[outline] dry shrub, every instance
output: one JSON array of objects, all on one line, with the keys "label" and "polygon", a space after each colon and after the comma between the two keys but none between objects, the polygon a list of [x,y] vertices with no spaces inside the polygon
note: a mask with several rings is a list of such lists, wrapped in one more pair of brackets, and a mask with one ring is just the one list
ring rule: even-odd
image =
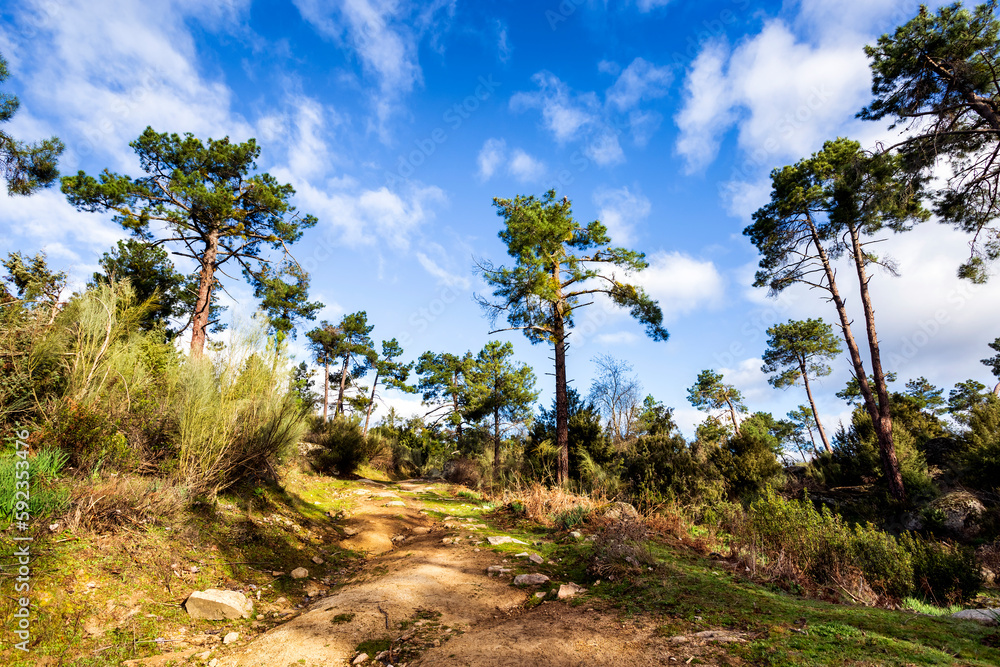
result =
[{"label": "dry shrub", "polygon": [[159,523],[168,523],[181,511],[188,501],[187,489],[141,478],[111,477],[95,483],[83,484],[74,489],[71,498],[71,507],[66,516],[67,527],[72,531],[83,529],[98,533],[116,532],[127,528]]},{"label": "dry shrub", "polygon": [[719,546],[717,537],[714,530],[703,525],[699,525],[687,512],[678,506],[668,506],[648,515],[642,519],[650,532],[674,539],[682,545],[699,553],[705,555],[717,550]]},{"label": "dry shrub", "polygon": [[446,480],[454,484],[461,485],[474,489],[479,488],[481,480],[481,475],[479,467],[476,461],[467,457],[463,456],[447,462],[444,467],[444,476]]},{"label": "dry shrub", "polygon": [[649,532],[644,523],[638,519],[625,518],[609,522],[596,534],[593,544],[593,553],[589,570],[595,576],[606,577],[612,580],[625,577],[655,562],[648,546]]},{"label": "dry shrub", "polygon": [[574,494],[559,487],[546,487],[536,481],[526,489],[504,491],[499,500],[506,506],[516,502],[522,507],[525,517],[537,523],[548,526],[554,525],[557,517],[562,517],[581,512],[590,516],[596,508],[605,503],[600,499]]}]

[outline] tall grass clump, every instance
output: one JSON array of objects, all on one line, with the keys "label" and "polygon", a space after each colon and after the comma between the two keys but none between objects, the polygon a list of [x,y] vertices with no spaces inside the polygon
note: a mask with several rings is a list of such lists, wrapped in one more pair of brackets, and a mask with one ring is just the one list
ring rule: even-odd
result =
[{"label": "tall grass clump", "polygon": [[[65,509],[68,503],[70,492],[66,486],[57,483],[60,471],[68,459],[66,454],[56,449],[44,449],[27,457],[29,477],[27,514],[34,520],[57,515]],[[0,513],[0,526],[6,527],[14,517],[10,512],[16,501],[15,495],[18,490],[17,462],[22,460],[12,452],[0,453],[0,507],[4,511]]]},{"label": "tall grass clump", "polygon": [[177,477],[187,486],[199,492],[214,494],[247,477],[273,476],[278,462],[287,455],[305,432],[305,419],[287,387],[288,370],[286,357],[266,334],[265,325],[258,317],[248,326],[235,328],[230,346],[213,358],[189,359],[180,371],[178,394],[179,401]]}]

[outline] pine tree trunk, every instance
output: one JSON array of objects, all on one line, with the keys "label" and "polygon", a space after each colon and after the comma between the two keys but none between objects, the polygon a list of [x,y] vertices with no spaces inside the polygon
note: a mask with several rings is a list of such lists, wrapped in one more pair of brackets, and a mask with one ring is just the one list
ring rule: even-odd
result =
[{"label": "pine tree trunk", "polygon": [[[809,222],[811,234],[826,275],[828,284],[827,288],[836,307],[842,330],[861,393],[864,399],[866,409],[872,419],[880,445],[880,453],[884,446],[883,436],[879,432],[880,417],[878,408],[868,380],[858,346],[852,332],[851,321],[847,312],[845,303],[839,292],[835,279],[835,273],[828,256],[822,245],[822,241],[816,228],[810,217]],[[888,437],[888,445],[892,447],[891,428],[891,422]],[[882,458],[884,471],[886,464],[886,459]],[[895,452],[892,448],[892,459],[895,460]],[[898,491],[902,491],[901,480]],[[889,487],[892,491],[892,481]]]},{"label": "pine tree trunk", "polygon": [[866,275],[865,260],[857,228],[852,225],[849,228],[851,238],[854,261],[859,281],[861,298],[863,307],[877,399],[877,405],[869,407],[878,441],[883,469],[891,495],[899,502],[905,501],[905,490],[893,440],[890,398],[880,356],[880,352],[874,318],[874,313],[868,284],[871,278]]},{"label": "pine tree trunk", "polygon": [[373,385],[369,405],[367,410],[365,423],[363,431],[363,435],[366,437],[370,418],[373,408],[377,384],[379,377],[379,371],[377,367]]},{"label": "pine tree trunk", "polygon": [[199,279],[199,288],[192,323],[191,355],[196,358],[203,356],[207,336],[207,329],[209,322],[212,292],[214,285],[215,264],[218,252],[218,234],[211,234],[206,240],[205,252],[201,258],[201,269]]},{"label": "pine tree trunk", "polygon": [[804,360],[800,360],[800,368],[810,406],[816,423],[819,434],[826,451],[832,453],[832,449],[820,420],[816,406],[813,397],[809,383]]},{"label": "pine tree trunk", "polygon": [[349,354],[345,355],[341,375],[337,403],[337,408],[335,412],[335,418],[339,416],[343,413],[343,399],[345,391],[347,371],[348,364],[350,356]]},{"label": "pine tree trunk", "polygon": [[324,395],[323,418],[324,425],[327,421],[329,396],[329,360],[328,355],[324,354]]},{"label": "pine tree trunk", "polygon": [[561,486],[567,485],[569,481],[568,403],[565,352],[565,339],[562,315],[557,311],[554,334],[556,390],[556,443],[559,454],[557,483]]},{"label": "pine tree trunk", "polygon": [[725,399],[728,406],[732,423],[733,423],[735,435],[738,436],[740,435],[740,426],[735,408],[733,404],[727,395]]},{"label": "pine tree trunk", "polygon": [[500,411],[499,407],[495,407],[494,410],[494,483],[496,483],[496,473],[499,469],[500,465],[500,452],[501,448],[500,429]]}]

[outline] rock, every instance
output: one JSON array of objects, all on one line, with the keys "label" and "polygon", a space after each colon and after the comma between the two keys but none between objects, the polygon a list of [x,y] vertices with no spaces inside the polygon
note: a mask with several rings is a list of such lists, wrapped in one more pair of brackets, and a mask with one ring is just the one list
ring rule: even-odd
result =
[{"label": "rock", "polygon": [[217,667],[217,666],[219,662],[218,658],[214,658],[208,663],[208,667]]},{"label": "rock", "polygon": [[526,552],[522,552],[515,555],[516,558],[527,558],[529,554]]},{"label": "rock", "polygon": [[275,604],[278,605],[287,604],[288,600],[286,598],[282,596],[275,600]]},{"label": "rock", "polygon": [[358,665],[366,661],[369,657],[367,653],[361,653],[352,661],[352,665]]},{"label": "rock", "polygon": [[211,650],[207,651],[205,651],[196,655],[197,658],[203,661],[207,661],[211,655]]},{"label": "rock", "polygon": [[235,632],[228,632],[223,639],[223,644],[226,645],[231,644],[238,641],[240,635]]},{"label": "rock", "polygon": [[253,609],[252,604],[246,596],[236,591],[209,589],[205,591],[194,591],[185,602],[184,606],[191,617],[196,619],[217,620],[243,618],[249,618]]},{"label": "rock", "polygon": [[543,558],[540,555],[536,554],[532,554],[528,556],[528,558],[531,562],[536,564],[540,564],[543,562]]},{"label": "rock", "polygon": [[916,513],[905,513],[902,521],[904,529],[911,531],[917,531],[925,529],[925,523],[922,517]]},{"label": "rock", "polygon": [[318,556],[314,556],[311,561],[317,565],[321,565],[325,563],[324,559]]},{"label": "rock", "polygon": [[346,535],[350,537],[359,534],[360,530],[356,528],[350,527],[343,527],[343,531]]},{"label": "rock", "polygon": [[533,586],[542,585],[546,583],[550,580],[548,576],[536,573],[534,574],[527,574],[517,575],[514,580],[514,584],[520,586]]},{"label": "rock", "polygon": [[574,583],[560,585],[557,595],[558,599],[567,599],[587,591],[584,588]]},{"label": "rock", "polygon": [[308,577],[309,574],[307,569],[302,567],[294,569],[291,573],[291,577],[294,579],[300,579]]},{"label": "rock", "polygon": [[943,513],[943,524],[946,529],[964,538],[972,538],[982,530],[979,521],[986,511],[985,507],[976,496],[966,491],[954,491],[938,498],[929,504],[928,509]]},{"label": "rock", "polygon": [[527,543],[520,540],[518,540],[509,536],[488,536],[487,541],[493,546],[511,543],[524,545]]},{"label": "rock", "polygon": [[576,540],[580,540],[583,539],[583,535],[581,532],[577,531],[573,531],[569,533],[569,536]]},{"label": "rock", "polygon": [[623,502],[612,502],[604,509],[604,516],[613,520],[636,519],[639,515],[637,511],[631,504]]},{"label": "rock", "polygon": [[431,528],[427,527],[416,527],[411,530],[416,535],[422,535],[427,534],[431,532]]},{"label": "rock", "polygon": [[384,506],[389,507],[404,507],[406,506],[404,502],[400,500],[396,500],[398,501],[392,501],[385,504]]},{"label": "rock", "polygon": [[534,594],[534,597],[539,598],[544,598],[547,594],[547,592],[543,591],[539,591]]},{"label": "rock", "polygon": [[512,574],[513,570],[499,565],[492,565],[487,568],[487,572],[488,576],[502,576]]},{"label": "rock", "polygon": [[997,625],[1000,620],[1000,608],[991,608],[987,609],[966,609],[955,613],[952,617],[960,619],[974,621],[985,625]]},{"label": "rock", "polygon": [[271,573],[273,577],[280,577],[285,575],[285,573],[281,571],[272,571]]},{"label": "rock", "polygon": [[368,495],[370,491],[362,489],[357,489],[353,492],[355,496],[356,495]]}]

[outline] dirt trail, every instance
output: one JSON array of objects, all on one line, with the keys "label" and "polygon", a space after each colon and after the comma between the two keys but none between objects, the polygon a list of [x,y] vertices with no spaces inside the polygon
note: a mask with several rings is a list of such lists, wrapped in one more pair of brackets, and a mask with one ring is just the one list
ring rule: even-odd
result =
[{"label": "dirt trail", "polygon": [[[536,589],[520,589],[510,585],[510,577],[487,577],[486,567],[500,563],[503,558],[487,548],[475,548],[472,539],[445,545],[443,538],[457,533],[422,513],[423,505],[417,497],[395,498],[374,485],[343,526],[353,535],[341,542],[343,547],[370,552],[366,579],[349,585],[311,605],[306,612],[220,659],[218,667],[351,665],[360,643],[376,639],[394,640],[382,662],[366,661],[365,665],[470,665],[497,666],[642,665],[667,664],[677,647],[654,634],[655,626],[623,625],[616,613],[553,601],[528,609],[525,604]],[[399,490],[418,494],[430,485],[419,481],[399,484]],[[688,652],[677,660],[681,665],[692,652]]]}]

